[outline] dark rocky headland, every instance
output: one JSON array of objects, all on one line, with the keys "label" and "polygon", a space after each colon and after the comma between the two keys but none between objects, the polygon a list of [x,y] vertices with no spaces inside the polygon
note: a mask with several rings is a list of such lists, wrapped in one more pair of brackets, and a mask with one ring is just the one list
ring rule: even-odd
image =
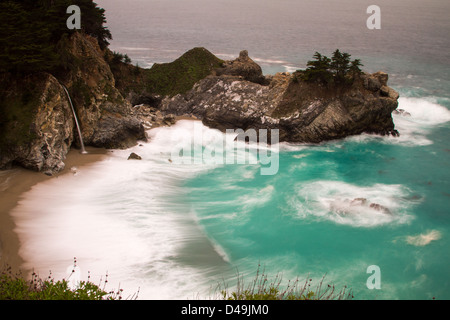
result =
[{"label": "dark rocky headland", "polygon": [[75,32],[67,40],[66,47],[73,62],[67,72],[55,73],[39,72],[20,77],[14,76],[7,72],[0,73],[0,99],[1,103],[0,136],[0,168],[4,169],[16,165],[50,174],[58,172],[64,168],[64,161],[70,148],[79,146],[79,139],[70,105],[63,86],[67,88],[77,112],[85,145],[111,149],[132,147],[140,140],[147,140],[145,130],[152,127],[173,124],[176,116],[192,116],[201,120],[207,126],[221,130],[230,129],[279,129],[281,141],[297,143],[315,143],[365,133],[385,135],[397,135],[392,118],[392,113],[398,106],[398,93],[387,85],[388,75],[382,72],[358,75],[350,85],[329,87],[321,84],[303,81],[297,73],[278,73],[274,75],[263,75],[261,68],[243,51],[233,61],[222,61],[204,48],[194,48],[173,62],[165,64],[156,64],[150,69],[143,69],[129,63],[107,48],[101,48],[96,39],[83,33]]}]

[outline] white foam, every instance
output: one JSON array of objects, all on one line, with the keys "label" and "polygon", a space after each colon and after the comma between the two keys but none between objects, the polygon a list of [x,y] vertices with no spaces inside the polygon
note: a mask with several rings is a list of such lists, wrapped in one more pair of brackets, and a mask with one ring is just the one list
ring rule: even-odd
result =
[{"label": "white foam", "polygon": [[242,205],[243,214],[252,210],[256,207],[260,207],[270,201],[274,193],[275,189],[273,185],[269,185],[261,189],[256,189],[249,192],[247,191],[245,195],[238,197],[237,202]]},{"label": "white foam", "polygon": [[[408,193],[407,189],[400,185],[393,185],[377,184],[370,186],[359,186],[343,182],[335,181],[318,181],[305,184],[301,183],[296,186],[296,190],[298,196],[290,200],[290,205],[294,207],[298,218],[306,219],[332,221],[338,224],[350,225],[356,227],[374,227],[389,224],[389,225],[408,223],[412,218],[408,213],[408,208],[411,204],[404,200]],[[370,206],[371,203],[376,204],[388,209],[390,213],[382,212],[384,211]],[[359,198],[367,200],[363,201],[354,200]]]},{"label": "white foam", "polygon": [[411,114],[411,116],[406,118],[418,124],[430,126],[442,124],[450,121],[450,110],[434,101],[421,98],[416,98],[400,97],[398,109],[403,109]]},{"label": "white foam", "polygon": [[446,108],[432,101],[421,98],[399,98],[399,104],[398,109],[402,109],[409,113],[407,116],[399,114],[392,114],[396,129],[400,132],[400,137],[396,138],[388,138],[387,141],[409,146],[420,145],[428,145],[434,143],[427,137],[435,126],[442,125],[450,121],[450,111]]},{"label": "white foam", "polygon": [[402,109],[408,114],[393,114],[392,117],[395,125],[395,129],[400,133],[400,137],[386,136],[382,137],[378,135],[368,134],[363,134],[347,138],[347,140],[352,141],[366,142],[377,141],[381,143],[393,144],[405,146],[420,146],[429,145],[433,143],[428,136],[436,126],[444,125],[450,121],[450,110],[432,100],[421,98],[400,97],[397,110]]},{"label": "white foam", "polygon": [[279,149],[280,151],[291,152],[295,152],[304,150],[309,148],[310,146],[307,144],[303,144],[299,143],[299,144],[285,142],[281,142],[280,144],[279,142]]},{"label": "white foam", "polygon": [[302,68],[294,66],[288,65],[283,65],[283,68],[284,66],[286,72],[291,73],[292,73]]},{"label": "white foam", "polygon": [[438,230],[432,230],[425,233],[414,236],[408,236],[404,239],[408,244],[416,246],[425,246],[429,244],[433,241],[435,241],[441,239],[442,235]]},{"label": "white foam", "polygon": [[260,63],[273,64],[284,64],[289,63],[283,60],[271,59],[255,58],[251,58],[255,61]]},{"label": "white foam", "polygon": [[[184,180],[211,167],[202,165],[178,165],[169,162],[167,157],[173,143],[189,132],[189,124],[182,123],[172,128],[159,128],[150,131],[151,141],[127,150],[114,150],[109,157],[88,167],[78,167],[75,175],[71,173],[39,184],[26,194],[12,213],[21,243],[20,253],[25,262],[24,268],[32,268],[44,276],[50,269],[55,278],[63,278],[67,276],[65,271],[76,256],[82,274],[76,273],[85,281],[88,270],[94,283],[108,272],[110,286],[114,288],[119,285],[132,293],[140,289],[139,297],[146,299],[183,299],[209,286],[208,278],[201,268],[185,265],[175,259],[182,248],[191,241],[204,237],[186,210],[184,199],[184,189],[180,186]],[[131,152],[139,154],[143,160],[126,160]],[[213,243],[217,253],[226,259],[226,253]],[[219,266],[213,265],[204,267],[209,270]],[[218,133],[207,131],[211,138]]]}]

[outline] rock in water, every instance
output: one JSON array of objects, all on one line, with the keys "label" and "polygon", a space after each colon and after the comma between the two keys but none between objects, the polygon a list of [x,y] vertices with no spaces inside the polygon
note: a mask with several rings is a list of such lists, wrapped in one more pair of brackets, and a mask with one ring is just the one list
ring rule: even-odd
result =
[{"label": "rock in water", "polygon": [[410,117],[411,115],[411,114],[403,109],[396,109],[398,110],[394,110],[393,113],[393,114],[400,115],[406,117]]},{"label": "rock in water", "polygon": [[367,203],[367,199],[365,198],[356,198],[350,202],[350,205],[356,205],[354,206],[360,205],[358,206],[366,205]]},{"label": "rock in water", "polygon": [[161,103],[161,110],[164,114],[185,115],[192,115],[202,120],[205,125],[224,131],[228,129],[280,129],[280,141],[299,143],[317,143],[363,133],[371,133],[383,135],[397,135],[392,118],[392,113],[398,106],[398,94],[392,89],[387,87],[387,74],[380,72],[373,74],[364,74],[357,78],[352,85],[328,88],[316,83],[307,83],[288,73],[278,73],[272,76],[265,77],[264,81],[258,81],[263,74],[255,69],[254,62],[247,56],[246,52],[242,52],[239,58],[226,64],[224,69],[197,82],[188,93],[165,98]]},{"label": "rock in water", "polygon": [[142,158],[140,156],[133,152],[133,153],[130,154],[128,158],[128,160],[142,160]]},{"label": "rock in water", "polygon": [[387,214],[392,214],[390,210],[387,208],[379,204],[375,203],[371,203],[369,206],[369,207],[374,209],[380,212]]}]

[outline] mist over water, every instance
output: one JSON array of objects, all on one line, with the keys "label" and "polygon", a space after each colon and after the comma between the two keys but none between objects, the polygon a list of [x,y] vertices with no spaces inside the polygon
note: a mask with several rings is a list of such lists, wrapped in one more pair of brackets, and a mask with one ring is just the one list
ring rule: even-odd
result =
[{"label": "mist over water", "polygon": [[[193,47],[203,46],[223,59],[234,59],[243,49],[269,73],[292,71],[304,67],[316,50],[329,55],[337,48],[363,60],[364,70],[371,72],[382,70],[390,73],[389,85],[400,91],[399,107],[410,115],[393,114],[393,118],[400,137],[383,137],[366,134],[314,145],[279,144],[279,170],[275,175],[261,176],[261,164],[179,164],[170,161],[174,145],[191,145],[194,131],[193,121],[182,121],[170,128],[158,128],[149,131],[150,141],[127,150],[114,150],[107,159],[91,166],[74,169],[72,173],[37,185],[23,199],[13,213],[22,244],[21,253],[28,268],[34,268],[45,276],[50,269],[55,277],[64,277],[75,256],[83,279],[89,271],[95,281],[107,273],[112,287],[120,286],[131,293],[140,288],[140,299],[181,299],[207,295],[223,278],[232,285],[237,270],[252,279],[260,263],[271,274],[282,273],[285,280],[297,277],[320,279],[325,273],[327,281],[352,288],[356,299],[450,299],[449,244],[450,154],[448,142],[450,125],[450,81],[448,1],[380,1],[382,30],[367,30],[366,25],[368,1],[255,1],[216,0],[130,1],[109,0],[96,2],[105,9],[109,27],[114,37],[110,48],[127,54],[141,66],[148,67],[157,62],[170,62]],[[381,271],[381,289],[369,290],[366,285],[369,265],[378,265]],[[202,126],[202,147],[227,138],[222,133]],[[140,154],[142,161],[126,160],[131,152]],[[388,209],[388,214],[369,205],[376,204]]]}]

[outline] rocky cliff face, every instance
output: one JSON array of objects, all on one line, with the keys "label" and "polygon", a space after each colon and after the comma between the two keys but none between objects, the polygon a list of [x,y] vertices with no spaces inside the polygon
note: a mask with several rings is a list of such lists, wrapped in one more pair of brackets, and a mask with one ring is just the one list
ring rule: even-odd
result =
[{"label": "rocky cliff face", "polygon": [[63,170],[65,158],[72,144],[79,141],[78,134],[74,126],[73,114],[62,83],[69,91],[78,116],[85,145],[108,148],[126,148],[135,144],[138,139],[146,140],[144,127],[139,119],[131,114],[131,105],[115,87],[115,79],[96,40],[86,35],[74,33],[69,40],[68,49],[74,62],[69,71],[55,77],[47,73],[41,73],[12,81],[4,74],[1,79],[2,89],[0,93],[1,108],[0,133],[0,168],[6,168],[15,163],[26,168],[51,174]]},{"label": "rocky cliff face", "polygon": [[105,55],[94,38],[76,33],[70,38],[69,51],[77,61],[83,61],[61,79],[70,92],[76,106],[82,133],[85,144],[97,147],[114,148],[126,148],[134,145],[137,139],[145,139],[145,131],[140,121],[135,117],[131,115],[131,105],[120,93],[115,86],[115,79],[108,64],[105,60]]},{"label": "rocky cliff face", "polygon": [[[171,125],[175,116],[194,116],[202,120],[205,125],[222,130],[231,129],[279,129],[280,141],[307,143],[316,143],[363,133],[389,134],[397,135],[391,115],[398,105],[398,93],[387,85],[388,75],[382,72],[361,75],[351,85],[326,88],[316,83],[308,83],[301,80],[295,74],[281,73],[271,76],[264,76],[260,67],[243,51],[236,60],[221,62],[205,49],[197,48],[184,55],[185,59],[190,58],[203,71],[196,77],[201,79],[188,91],[181,94],[160,96],[149,106],[134,106],[116,89],[115,78],[121,76],[120,70],[114,75],[105,57],[106,52],[100,49],[96,40],[88,36],[75,33],[70,38],[67,44],[73,62],[69,71],[59,74],[58,79],[47,73],[40,73],[21,79],[9,79],[7,75],[0,75],[0,168],[5,168],[13,164],[19,164],[27,168],[52,174],[64,168],[64,160],[71,145],[78,142],[78,134],[74,127],[73,115],[62,84],[69,90],[77,112],[85,145],[108,148],[127,148],[146,138],[143,122],[148,129],[154,125]],[[142,77],[142,88],[150,87],[145,81],[155,80],[151,77]],[[177,74],[173,69],[180,63],[169,64],[172,74]],[[206,69],[201,67],[206,62],[201,57],[209,58]],[[180,75],[191,79],[192,74]],[[134,96],[128,93],[127,98]]]},{"label": "rocky cliff face", "polygon": [[225,70],[219,70],[216,74],[199,81],[188,93],[164,99],[160,107],[164,114],[193,115],[202,120],[205,125],[225,131],[227,129],[280,129],[280,141],[307,143],[314,143],[364,133],[388,134],[397,135],[391,115],[398,105],[398,93],[387,85],[388,75],[382,72],[361,75],[351,86],[338,86],[331,88],[326,88],[314,83],[307,83],[296,78],[294,74],[282,73],[264,78],[261,72],[256,69],[253,62],[244,51],[236,61],[225,64]]},{"label": "rocky cliff face", "polygon": [[[0,156],[0,168],[6,167],[14,163],[35,171],[43,171],[49,173],[59,171],[64,168],[64,160],[74,139],[74,123],[72,111],[63,88],[55,77],[46,73],[41,73],[19,80],[14,80],[4,89],[6,93],[3,97],[3,103],[11,105],[15,110],[9,110],[3,109],[4,115],[8,117],[8,123],[3,126],[1,151]],[[18,101],[23,104],[14,103]],[[26,88],[32,88],[30,91]]]}]

